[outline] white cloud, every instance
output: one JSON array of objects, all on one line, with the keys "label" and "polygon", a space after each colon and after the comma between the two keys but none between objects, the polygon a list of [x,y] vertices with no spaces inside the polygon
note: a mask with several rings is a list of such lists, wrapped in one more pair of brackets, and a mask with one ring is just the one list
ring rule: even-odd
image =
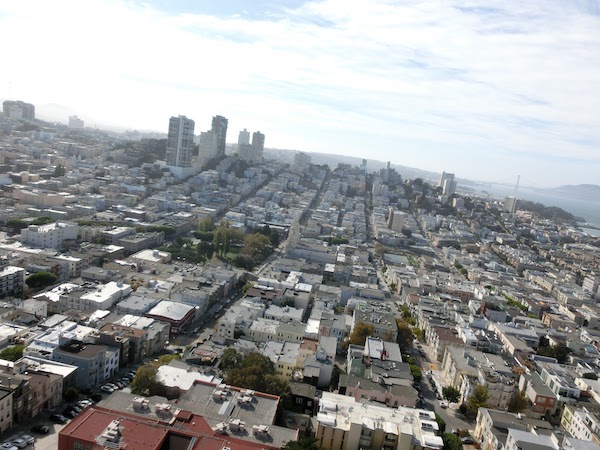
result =
[{"label": "white cloud", "polygon": [[[197,131],[209,128],[211,115],[222,114],[230,118],[231,142],[241,127],[266,132],[268,146],[364,155],[366,150],[373,157],[435,170],[449,169],[462,176],[492,176],[498,171],[485,162],[490,152],[507,160],[503,170],[536,171],[545,166],[548,176],[566,181],[597,182],[600,137],[598,111],[600,104],[600,10],[594,2],[531,1],[439,2],[430,0],[397,2],[327,0],[251,18],[245,11],[219,16],[168,13],[142,3],[107,1],[0,2],[0,28],[4,69],[0,73],[0,90],[4,97],[19,98],[39,104],[59,103],[98,123],[164,131],[169,115],[185,114],[196,120]],[[579,174],[565,174],[552,158],[582,160]]]}]

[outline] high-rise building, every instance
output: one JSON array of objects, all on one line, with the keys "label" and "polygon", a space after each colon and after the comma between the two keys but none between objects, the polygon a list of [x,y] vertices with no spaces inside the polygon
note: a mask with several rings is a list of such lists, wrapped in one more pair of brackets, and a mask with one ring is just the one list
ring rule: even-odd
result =
[{"label": "high-rise building", "polygon": [[245,127],[244,130],[243,130],[239,132],[238,143],[238,148],[242,145],[249,145],[250,143],[250,133]]},{"label": "high-rise building", "polygon": [[228,119],[222,116],[217,115],[213,117],[212,122],[212,126],[211,130],[216,137],[216,157],[225,157],[226,137],[228,123]]},{"label": "high-rise building", "polygon": [[510,213],[515,213],[517,208],[518,202],[518,198],[513,196],[507,196],[504,202],[504,210]]},{"label": "high-rise building", "polygon": [[212,130],[200,133],[199,146],[199,152],[198,159],[199,165],[203,165],[210,160],[216,158],[216,137]]},{"label": "high-rise building", "polygon": [[32,104],[26,103],[22,101],[13,101],[7,100],[3,102],[3,112],[6,117],[11,119],[18,120],[35,120],[35,106]]},{"label": "high-rise building", "polygon": [[456,192],[457,183],[455,180],[455,174],[451,173],[442,172],[439,180],[438,187],[442,187],[442,191],[444,195],[450,195]]},{"label": "high-rise building", "polygon": [[77,115],[74,115],[69,117],[69,128],[72,129],[83,129],[84,127],[84,121],[80,119]]},{"label": "high-rise building", "polygon": [[294,157],[294,163],[293,170],[297,172],[303,173],[307,171],[311,163],[311,157],[303,152],[297,152]]},{"label": "high-rise building", "polygon": [[194,121],[183,116],[171,117],[169,123],[169,128],[167,141],[166,160],[167,165],[178,167],[191,167],[193,149],[194,129]]},{"label": "high-rise building", "polygon": [[253,157],[254,162],[262,161],[263,157],[264,145],[265,139],[265,135],[258,131],[253,133],[252,140],[252,145],[254,154]]}]

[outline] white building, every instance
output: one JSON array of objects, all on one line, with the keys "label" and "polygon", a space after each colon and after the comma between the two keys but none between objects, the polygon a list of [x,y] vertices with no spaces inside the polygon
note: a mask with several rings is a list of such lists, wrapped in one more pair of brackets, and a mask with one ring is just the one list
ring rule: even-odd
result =
[{"label": "white building", "polygon": [[183,167],[191,167],[193,149],[194,131],[194,121],[184,116],[170,117],[167,142],[166,157],[166,162],[168,166]]},{"label": "white building", "polygon": [[21,231],[21,242],[34,247],[45,248],[52,248],[57,249],[62,247],[64,241],[77,239],[79,229],[78,225],[74,223],[60,221],[43,225],[30,225]]}]

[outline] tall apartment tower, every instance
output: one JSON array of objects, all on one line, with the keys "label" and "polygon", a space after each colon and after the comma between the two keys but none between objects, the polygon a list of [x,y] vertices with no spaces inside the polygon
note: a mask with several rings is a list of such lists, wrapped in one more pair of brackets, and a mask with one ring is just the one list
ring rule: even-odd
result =
[{"label": "tall apartment tower", "polygon": [[80,119],[77,115],[72,115],[74,116],[69,116],[69,128],[72,129],[84,129],[84,121]]},{"label": "tall apartment tower", "polygon": [[457,183],[455,180],[455,174],[451,173],[442,172],[439,180],[438,187],[442,187],[444,195],[450,195],[456,192]]},{"label": "tall apartment tower", "polygon": [[265,135],[258,131],[253,133],[252,139],[253,157],[254,162],[262,161],[263,157],[264,145],[265,139]]},{"label": "tall apartment tower", "polygon": [[35,105],[21,101],[13,101],[7,100],[3,102],[3,112],[5,117],[16,120],[35,120]]},{"label": "tall apartment tower", "polygon": [[213,116],[212,122],[212,126],[211,130],[216,140],[216,157],[225,157],[226,137],[228,123],[228,119],[222,116]]},{"label": "tall apartment tower", "polygon": [[510,213],[515,213],[517,209],[518,203],[518,198],[513,196],[507,196],[504,202],[504,210]]},{"label": "tall apartment tower", "polygon": [[249,145],[250,143],[250,133],[245,127],[244,130],[243,130],[239,132],[238,143],[238,148],[242,145]]},{"label": "tall apartment tower", "polygon": [[167,142],[166,157],[166,161],[167,165],[178,167],[192,167],[193,142],[194,138],[194,121],[184,116],[170,117]]}]

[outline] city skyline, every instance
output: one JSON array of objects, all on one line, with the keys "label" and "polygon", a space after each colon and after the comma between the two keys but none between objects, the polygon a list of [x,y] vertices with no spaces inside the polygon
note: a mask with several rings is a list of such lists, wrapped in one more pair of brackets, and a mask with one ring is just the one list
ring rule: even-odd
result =
[{"label": "city skyline", "polygon": [[[600,156],[597,151],[600,135],[595,105],[600,104],[598,48],[599,2],[487,2],[437,4],[433,2],[347,4],[338,2],[258,1],[249,6],[237,0],[218,5],[203,1],[190,5],[156,0],[148,2],[37,3],[37,7],[8,3],[0,3],[0,36],[6,42],[26,28],[33,31],[5,50],[11,68],[0,75],[0,98],[34,103],[38,117],[65,121],[75,113],[89,126],[158,131],[165,134],[168,117],[183,115],[205,125],[215,113],[228,117],[231,143],[242,129],[263,130],[268,136],[268,147],[373,158],[436,172],[450,171],[460,178],[500,180],[513,179],[518,175],[542,186],[589,183],[599,185]],[[186,70],[172,71],[166,59],[187,61]],[[49,117],[50,105],[63,105],[64,117]],[[56,59],[56,52],[44,50],[63,46],[68,57]],[[110,33],[106,33],[105,24],[111,22]]]}]

